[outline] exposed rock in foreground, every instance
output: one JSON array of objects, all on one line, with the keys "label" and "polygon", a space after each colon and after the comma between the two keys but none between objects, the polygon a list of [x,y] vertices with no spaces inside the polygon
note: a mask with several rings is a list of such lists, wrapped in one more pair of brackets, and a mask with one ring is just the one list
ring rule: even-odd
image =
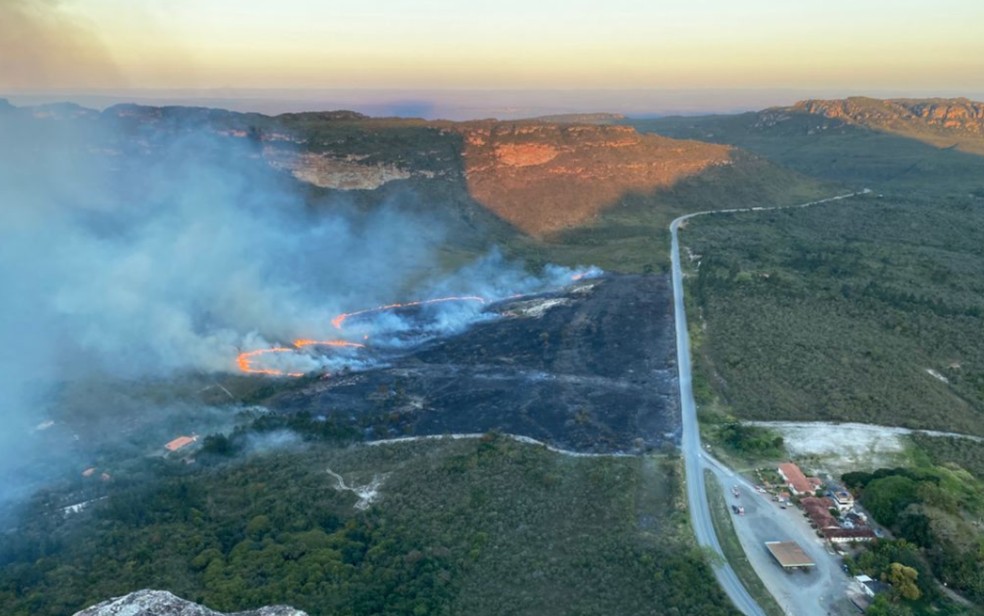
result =
[{"label": "exposed rock in foreground", "polygon": [[121,597],[114,598],[76,613],[75,616],[308,616],[305,612],[284,606],[265,607],[255,610],[226,615],[206,608],[197,604],[181,599],[166,591],[148,590],[140,590]]}]

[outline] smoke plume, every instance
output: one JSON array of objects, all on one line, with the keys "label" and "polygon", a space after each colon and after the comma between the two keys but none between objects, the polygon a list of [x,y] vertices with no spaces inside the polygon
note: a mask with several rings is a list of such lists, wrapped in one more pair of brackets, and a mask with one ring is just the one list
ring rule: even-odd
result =
[{"label": "smoke plume", "polygon": [[57,0],[3,0],[0,4],[0,87],[15,89],[35,89],[51,87],[106,87],[122,85],[119,73],[107,50],[93,30],[83,21],[73,17],[65,9],[64,2]]},{"label": "smoke plume", "polygon": [[[492,300],[568,282],[571,273],[561,269],[534,277],[494,253],[448,276],[437,276],[439,248],[445,236],[440,224],[407,197],[366,211],[341,199],[311,200],[291,177],[270,167],[251,140],[220,136],[205,129],[125,129],[108,117],[65,109],[41,120],[22,110],[0,114],[0,265],[0,342],[0,414],[6,423],[0,441],[0,468],[9,487],[10,464],[33,442],[23,437],[57,414],[55,394],[68,384],[107,378],[137,380],[190,373],[235,372],[238,352],[279,346],[299,338],[322,339],[361,335],[359,328],[341,332],[330,323],[333,314],[407,299],[411,280],[421,298],[478,293]],[[456,331],[483,315],[474,306],[450,305],[432,310],[433,333]],[[329,366],[338,359],[298,353],[301,371]],[[389,315],[391,332],[401,330],[399,315]]]}]

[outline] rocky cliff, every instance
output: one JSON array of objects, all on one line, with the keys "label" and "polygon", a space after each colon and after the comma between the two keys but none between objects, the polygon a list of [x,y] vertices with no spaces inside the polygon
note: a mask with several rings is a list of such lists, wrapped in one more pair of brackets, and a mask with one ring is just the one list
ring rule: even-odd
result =
[{"label": "rocky cliff", "polygon": [[926,141],[945,147],[953,146],[978,153],[984,153],[984,103],[972,101],[964,98],[948,99],[890,99],[884,100],[861,97],[853,97],[841,100],[808,100],[797,103],[787,110],[820,115],[852,124],[893,133]]},{"label": "rocky cliff", "polygon": [[166,591],[142,590],[120,597],[112,599],[76,613],[75,616],[307,616],[306,612],[283,606],[265,607],[255,610],[226,615],[216,612],[194,603],[183,600]]},{"label": "rocky cliff", "polygon": [[508,122],[489,120],[462,123],[394,118],[369,118],[347,110],[274,116],[195,107],[152,107],[128,104],[113,106],[101,112],[66,104],[7,109],[35,121],[71,119],[88,124],[93,135],[108,142],[90,145],[90,151],[122,158],[153,155],[179,136],[210,132],[218,139],[251,145],[240,149],[244,155],[259,159],[301,181],[326,189],[345,191],[371,191],[393,182],[410,179],[421,194],[446,194],[448,185],[465,188],[472,200],[523,232],[538,238],[587,223],[604,210],[617,205],[628,192],[644,193],[664,188],[715,165],[731,164],[731,150],[726,146],[638,133],[632,127],[614,124],[620,117],[612,114],[584,114]]},{"label": "rocky cliff", "polygon": [[712,166],[730,163],[730,149],[725,146],[639,134],[632,127],[613,125],[575,125],[533,122],[523,123],[484,122],[459,124],[456,128],[464,137],[464,157],[467,185],[472,197],[521,230],[533,236],[541,236],[585,223],[607,208],[617,204],[620,197],[630,192],[647,192],[671,185],[681,179],[698,173]]}]

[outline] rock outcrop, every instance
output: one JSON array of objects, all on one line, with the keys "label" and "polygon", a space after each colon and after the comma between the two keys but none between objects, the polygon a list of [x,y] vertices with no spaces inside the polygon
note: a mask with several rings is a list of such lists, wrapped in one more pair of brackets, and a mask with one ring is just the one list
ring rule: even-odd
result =
[{"label": "rock outcrop", "polygon": [[459,124],[454,128],[463,135],[466,182],[472,197],[524,232],[534,236],[541,236],[586,223],[604,210],[617,204],[622,196],[630,192],[648,192],[665,187],[714,165],[729,164],[731,150],[726,146],[640,134],[630,127],[617,125],[574,125],[532,122],[484,122]]},{"label": "rock outcrop", "polygon": [[306,612],[283,606],[264,607],[259,609],[231,614],[224,614],[216,612],[197,604],[181,599],[166,591],[148,590],[140,590],[122,597],[114,598],[76,613],[74,616],[307,616]]},{"label": "rock outcrop", "polygon": [[387,165],[379,163],[371,165],[362,163],[352,157],[341,159],[322,154],[300,153],[289,150],[265,147],[263,151],[265,159],[275,168],[288,170],[296,179],[319,187],[340,190],[370,190],[375,189],[391,181],[411,178],[411,173],[394,165]]},{"label": "rock outcrop", "polygon": [[976,134],[984,134],[984,104],[966,99],[894,99],[882,100],[858,97],[839,100],[806,100],[798,103],[792,108],[814,114],[818,114],[852,123],[868,125],[875,127],[914,124],[922,124],[939,128]]},{"label": "rock outcrop", "polygon": [[965,98],[945,99],[890,99],[884,100],[861,97],[853,97],[840,100],[805,100],[783,110],[789,112],[803,112],[837,120],[850,124],[921,140],[942,147],[954,146],[960,149],[977,153],[984,153],[984,103],[972,101]]},{"label": "rock outcrop", "polygon": [[427,196],[429,179],[442,199],[449,191],[446,185],[464,185],[473,200],[525,234],[541,237],[589,223],[601,212],[620,203],[628,193],[646,193],[671,186],[712,166],[731,164],[731,147],[639,133],[632,127],[615,123],[621,118],[612,114],[583,114],[507,122],[492,120],[457,122],[393,118],[370,118],[351,111],[318,112],[272,116],[200,107],[155,107],[122,103],[99,112],[64,104],[18,108],[13,110],[40,122],[63,117],[89,123],[93,139],[104,141],[90,144],[90,151],[115,157],[152,157],[166,151],[175,137],[209,134],[249,160],[260,160],[300,181],[328,190],[371,191],[397,181],[407,181]]}]

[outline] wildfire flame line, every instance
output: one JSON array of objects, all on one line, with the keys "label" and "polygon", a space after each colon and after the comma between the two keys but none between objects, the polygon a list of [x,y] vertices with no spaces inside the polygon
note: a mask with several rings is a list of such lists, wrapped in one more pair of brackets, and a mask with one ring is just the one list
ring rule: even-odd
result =
[{"label": "wildfire flame line", "polygon": [[281,370],[257,367],[253,365],[254,358],[269,354],[293,352],[309,346],[323,346],[353,348],[365,348],[363,344],[340,340],[328,340],[298,339],[293,342],[293,347],[285,347],[281,346],[244,352],[238,355],[236,361],[241,372],[249,374],[260,374],[274,376],[280,376],[301,377],[304,373],[294,372],[286,372]]},{"label": "wildfire flame line", "polygon": [[341,329],[344,322],[350,317],[377,312],[401,308],[425,305],[446,302],[455,302],[472,301],[484,304],[488,300],[479,296],[455,296],[447,297],[401,303],[395,303],[361,310],[348,313],[343,313],[338,315],[331,320],[332,325],[337,329]]},{"label": "wildfire flame line", "polygon": [[[298,339],[293,342],[293,347],[279,346],[240,353],[235,360],[241,372],[248,374],[258,374],[274,376],[285,376],[296,377],[303,376],[302,372],[290,372],[269,368],[256,367],[253,363],[254,359],[268,354],[290,353],[311,346],[322,346],[350,348],[364,348],[366,345],[342,340],[326,340]],[[341,329],[346,320],[351,317],[403,308],[450,302],[477,302],[483,304],[487,303],[488,299],[478,296],[453,296],[390,304],[340,314],[331,319],[331,324],[337,329]],[[587,272],[579,272],[571,276],[572,281],[577,281],[586,276]],[[510,299],[522,297],[520,294],[511,296]]]},{"label": "wildfire flame line", "polygon": [[[237,356],[236,362],[240,371],[247,374],[257,374],[273,376],[301,377],[304,373],[294,372],[288,372],[276,369],[258,367],[253,363],[256,358],[269,354],[290,353],[311,346],[326,346],[340,348],[365,348],[364,344],[340,340],[326,340],[298,339],[293,342],[293,347],[280,346],[243,352]],[[402,308],[448,302],[478,302],[483,304],[487,302],[485,298],[478,296],[452,296],[432,299],[390,304],[337,315],[330,321],[336,329],[341,329],[343,324],[349,317]]]}]

